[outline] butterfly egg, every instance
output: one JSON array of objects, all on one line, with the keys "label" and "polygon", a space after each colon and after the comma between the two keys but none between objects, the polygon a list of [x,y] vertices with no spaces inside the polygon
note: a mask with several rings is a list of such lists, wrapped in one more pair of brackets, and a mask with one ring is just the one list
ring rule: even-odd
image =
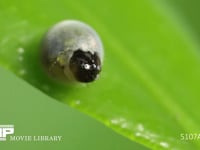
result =
[{"label": "butterfly egg", "polygon": [[95,80],[98,76],[101,71],[104,53],[102,43],[97,33],[88,25],[79,21],[71,20],[67,20],[58,23],[51,28],[46,34],[42,42],[42,62],[45,68],[51,76],[60,79],[77,81],[82,82],[91,82]]}]

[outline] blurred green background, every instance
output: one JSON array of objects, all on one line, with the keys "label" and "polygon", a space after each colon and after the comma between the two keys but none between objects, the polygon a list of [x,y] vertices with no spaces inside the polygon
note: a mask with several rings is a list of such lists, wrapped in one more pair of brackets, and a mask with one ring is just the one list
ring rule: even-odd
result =
[{"label": "blurred green background", "polygon": [[0,125],[9,124],[14,124],[15,131],[14,136],[32,136],[47,135],[51,136],[58,135],[62,136],[62,142],[43,142],[9,141],[9,134],[6,142],[0,141],[0,145],[1,149],[6,150],[42,150],[46,149],[51,150],[62,150],[66,149],[73,150],[113,150],[119,150],[124,149],[128,150],[135,149],[147,150],[148,149],[127,139],[113,132],[113,131],[89,117],[84,115],[77,111],[53,100],[53,99],[43,94],[23,81],[12,75],[7,71],[0,69],[0,82],[1,80],[0,89],[1,93],[0,100],[1,104],[0,115]]},{"label": "blurred green background", "polygon": [[[200,149],[200,140],[181,140],[180,133],[200,133],[199,101],[200,77],[199,37],[200,25],[198,18],[200,3],[196,0],[187,1],[181,0],[162,1],[158,0],[110,1],[103,0],[99,1],[85,0],[70,1],[66,0],[38,0],[32,1],[16,0],[0,1],[0,66],[10,71],[9,72],[1,70],[0,77],[2,93],[0,99],[2,110],[0,124],[16,124],[16,134],[63,134],[67,139],[61,143],[13,143],[2,143],[12,150],[16,146],[23,148],[55,148],[61,149],[65,147],[72,149],[145,149],[143,146],[153,149]],[[60,21],[67,19],[74,19],[83,21],[92,26],[101,36],[105,50],[105,59],[100,79],[90,84],[79,84],[59,83],[51,79],[43,72],[39,60],[40,43],[44,34],[51,26]],[[69,107],[77,108],[78,112]],[[19,77],[14,77],[11,72]],[[31,84],[24,83],[24,80]],[[117,135],[116,132],[124,136]],[[93,118],[84,115],[88,115]]]}]

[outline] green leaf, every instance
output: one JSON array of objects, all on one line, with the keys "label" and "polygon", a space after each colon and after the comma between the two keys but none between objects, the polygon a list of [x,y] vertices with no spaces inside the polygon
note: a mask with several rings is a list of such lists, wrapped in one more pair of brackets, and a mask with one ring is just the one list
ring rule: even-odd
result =
[{"label": "green leaf", "polygon": [[[137,0],[124,2],[111,0],[91,1],[93,0],[77,1],[49,1],[45,0],[25,1],[13,0],[12,2],[6,1],[0,3],[0,17],[5,19],[1,20],[0,37],[0,64],[39,89],[58,100],[82,111],[92,116],[117,132],[135,141],[153,149],[199,149],[200,147],[198,140],[181,140],[181,134],[190,133],[198,133],[200,121],[199,112],[198,113],[200,95],[199,91],[200,85],[200,71],[199,46],[184,27],[173,15],[169,8],[164,5],[152,0]],[[69,84],[59,83],[49,78],[43,71],[39,60],[40,42],[45,32],[54,24],[64,19],[75,19],[84,21],[94,27],[101,37],[103,41],[105,49],[105,59],[102,72],[100,78],[96,82],[89,84]]]},{"label": "green leaf", "polygon": [[[1,90],[0,99],[1,107],[0,112],[1,116],[0,123],[13,123],[15,131],[14,135],[7,136],[7,142],[0,142],[0,146],[2,150],[67,150],[123,150],[121,149],[129,150],[133,149],[142,150],[150,150],[143,146],[130,140],[114,132],[102,124],[90,117],[85,115],[82,113],[54,100],[48,96],[37,90],[31,86],[9,72],[1,68],[0,69],[0,92]],[[42,136],[44,135],[49,135],[53,136],[55,135],[62,136],[62,141],[56,141],[52,142],[46,141],[35,141],[33,137]],[[20,140],[18,136],[28,136],[32,137],[28,141],[24,140]],[[17,136],[18,138],[12,138]]]}]

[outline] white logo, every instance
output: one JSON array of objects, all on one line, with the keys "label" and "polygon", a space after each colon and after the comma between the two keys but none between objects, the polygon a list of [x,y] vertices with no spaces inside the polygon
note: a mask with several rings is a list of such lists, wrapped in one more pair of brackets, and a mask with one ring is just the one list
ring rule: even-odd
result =
[{"label": "white logo", "polygon": [[0,125],[0,141],[6,141],[6,139],[7,135],[12,134],[14,134],[14,125]]},{"label": "white logo", "polygon": [[[39,141],[48,142],[57,142],[62,141],[62,136],[56,135],[37,135],[39,136],[35,135],[33,136],[29,135],[23,136],[25,135],[11,135],[14,134],[14,125],[0,125],[0,141],[13,141],[11,142],[26,141],[24,142],[32,141],[41,142]],[[10,135],[9,138],[6,136]]]}]

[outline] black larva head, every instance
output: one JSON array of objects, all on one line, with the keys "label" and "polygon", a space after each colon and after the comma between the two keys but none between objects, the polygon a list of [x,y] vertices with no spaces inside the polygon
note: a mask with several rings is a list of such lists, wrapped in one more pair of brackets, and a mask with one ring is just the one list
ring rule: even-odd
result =
[{"label": "black larva head", "polygon": [[99,58],[97,54],[97,53],[92,54],[92,53],[88,51],[88,52],[83,51],[79,49],[73,53],[73,54],[69,62],[69,67],[71,71],[76,79],[77,80],[81,82],[90,82],[96,79],[97,75],[100,73],[101,69],[101,63]]}]

